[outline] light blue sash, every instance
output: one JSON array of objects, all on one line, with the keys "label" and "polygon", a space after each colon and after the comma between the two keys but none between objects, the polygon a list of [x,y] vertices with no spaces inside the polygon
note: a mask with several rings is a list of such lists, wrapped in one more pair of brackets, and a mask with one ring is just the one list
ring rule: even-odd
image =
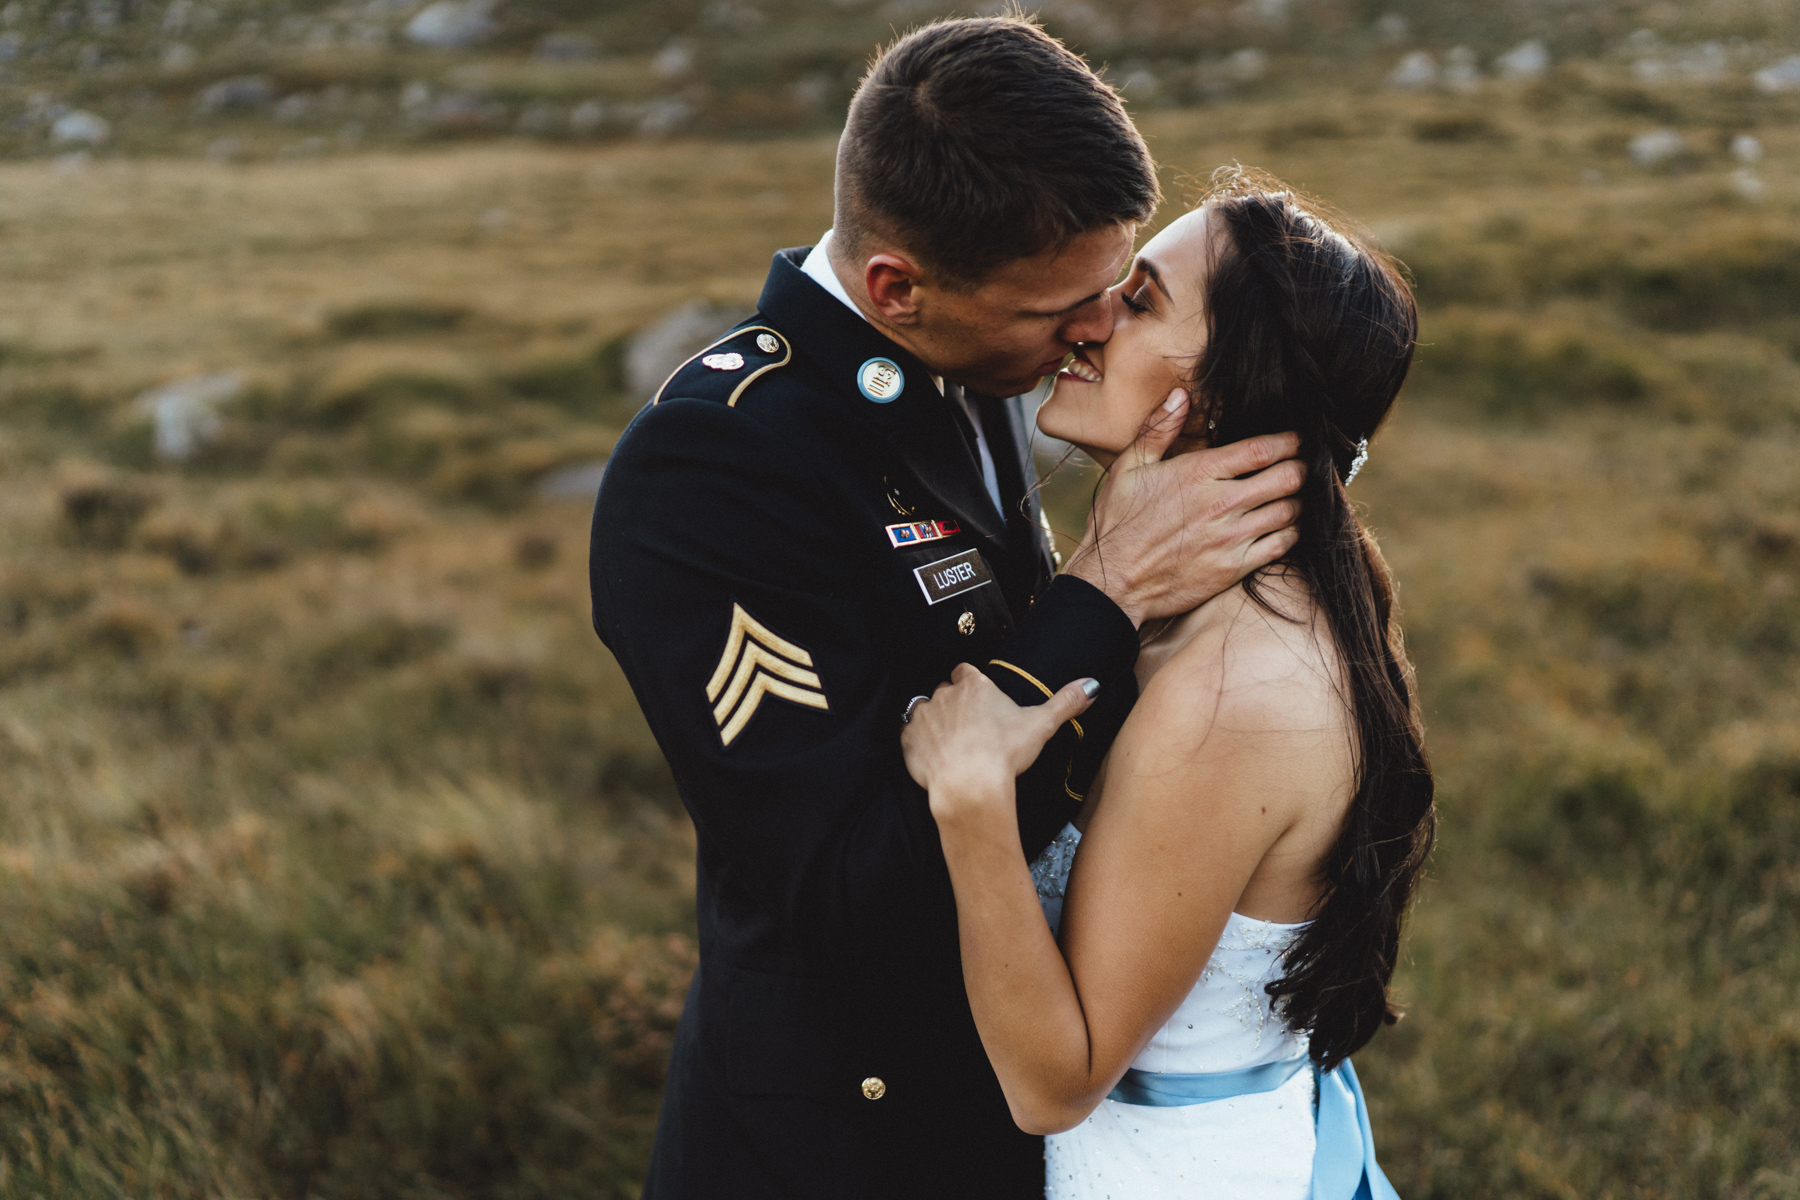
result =
[{"label": "light blue sash", "polygon": [[[1351,1063],[1347,1060],[1328,1074],[1317,1075],[1316,1136],[1312,1192],[1313,1200],[1400,1200],[1375,1160],[1372,1132],[1363,1093]],[[1107,1098],[1120,1103],[1162,1107],[1177,1107],[1232,1097],[1270,1092],[1282,1086],[1309,1063],[1305,1054],[1285,1060],[1235,1071],[1199,1074],[1151,1073],[1130,1069]]]},{"label": "light blue sash", "polygon": [[1175,1107],[1240,1096],[1270,1092],[1282,1086],[1309,1063],[1308,1055],[1302,1054],[1288,1059],[1232,1071],[1195,1074],[1156,1073],[1129,1069],[1107,1098],[1118,1102],[1144,1106]]}]

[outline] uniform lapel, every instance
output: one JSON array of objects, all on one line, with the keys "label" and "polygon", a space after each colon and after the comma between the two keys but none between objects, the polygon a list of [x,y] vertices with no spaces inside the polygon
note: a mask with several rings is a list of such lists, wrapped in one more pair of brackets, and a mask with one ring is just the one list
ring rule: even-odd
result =
[{"label": "uniform lapel", "polygon": [[962,524],[1003,549],[1006,542],[1005,531],[980,475],[979,467],[956,425],[946,401],[927,378],[922,387],[930,393],[929,401],[922,397],[920,408],[940,410],[934,415],[927,415],[886,431],[889,443],[926,490],[950,508]]},{"label": "uniform lapel", "polygon": [[[990,542],[1000,552],[1006,547],[1006,529],[986,490],[974,455],[958,428],[950,401],[938,392],[922,362],[817,285],[799,269],[805,250],[785,250],[776,255],[758,310],[826,373],[859,415],[878,429],[918,482],[966,528]],[[860,368],[872,358],[886,358],[900,367],[905,379],[902,393],[884,404],[868,400],[856,385]]]}]

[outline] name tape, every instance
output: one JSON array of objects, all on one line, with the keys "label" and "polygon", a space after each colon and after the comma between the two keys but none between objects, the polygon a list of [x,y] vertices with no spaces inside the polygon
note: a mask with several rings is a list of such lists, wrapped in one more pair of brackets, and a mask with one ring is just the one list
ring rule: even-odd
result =
[{"label": "name tape", "polygon": [[915,569],[913,573],[918,581],[929,605],[933,605],[992,582],[992,577],[978,550],[971,549]]}]

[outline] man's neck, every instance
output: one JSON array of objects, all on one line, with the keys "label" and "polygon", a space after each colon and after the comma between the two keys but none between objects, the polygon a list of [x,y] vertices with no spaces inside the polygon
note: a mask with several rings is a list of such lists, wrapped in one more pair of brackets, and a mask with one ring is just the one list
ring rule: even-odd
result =
[{"label": "man's neck", "polygon": [[854,265],[842,256],[840,243],[833,231],[827,231],[824,248],[827,264],[842,293],[839,298],[847,301],[868,321],[894,340],[891,327],[873,306],[868,295],[865,281],[857,275]]},{"label": "man's neck", "polygon": [[944,390],[945,377],[934,365],[914,331],[887,321],[873,305],[868,295],[866,281],[857,275],[854,263],[840,256],[841,246],[834,232],[828,231],[822,239],[825,260],[837,288],[832,290],[824,279],[815,279],[860,315],[885,336],[908,350],[925,365],[941,394]]},{"label": "man's neck", "polygon": [[[947,395],[944,377],[932,370],[930,360],[923,355],[915,340],[907,336],[907,331],[883,321],[869,299],[864,281],[851,277],[852,266],[836,254],[836,239],[828,230],[801,266],[803,271],[838,300],[862,316],[876,329],[913,353],[925,366],[939,395]],[[996,469],[980,416],[965,393],[958,391],[954,397],[966,417],[974,443],[973,447],[984,485],[998,512],[1005,512]]]}]

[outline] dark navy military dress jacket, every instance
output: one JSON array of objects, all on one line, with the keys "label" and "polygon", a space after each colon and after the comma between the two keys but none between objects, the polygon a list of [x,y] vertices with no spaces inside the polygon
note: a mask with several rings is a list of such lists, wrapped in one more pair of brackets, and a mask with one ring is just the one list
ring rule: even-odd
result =
[{"label": "dark navy military dress jacket", "polygon": [[1135,628],[1104,594],[1075,578],[1056,578],[1034,497],[1019,401],[976,399],[1006,502],[999,513],[983,484],[964,418],[918,361],[801,272],[802,250],[778,254],[755,317],[679,369],[624,433],[606,471],[594,515],[590,571],[595,625],[632,685],[697,828],[700,964],[679,1025],[646,1193],[653,1200],[844,1200],[849,1197],[1041,1197],[1043,1141],[1015,1128],[971,1018],[961,975],[952,890],[925,794],[909,779],[898,744],[903,708],[968,660],[1020,703],[1036,703],[1076,677],[1102,680],[1101,703],[1062,729],[1018,787],[1023,849],[1033,857],[1065,823],[1134,697]]}]

